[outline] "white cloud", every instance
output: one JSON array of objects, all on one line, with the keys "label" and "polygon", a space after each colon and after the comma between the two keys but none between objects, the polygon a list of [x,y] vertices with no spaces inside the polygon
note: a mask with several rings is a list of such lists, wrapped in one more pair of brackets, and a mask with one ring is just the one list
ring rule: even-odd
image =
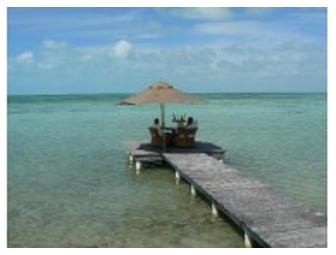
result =
[{"label": "white cloud", "polygon": [[297,43],[320,43],[320,38],[312,35],[303,34],[301,31],[294,27],[283,27],[276,23],[268,23],[257,21],[251,21],[247,20],[245,21],[239,21],[207,22],[199,23],[194,26],[192,31],[196,34],[201,35],[211,35],[222,45],[226,43],[235,43],[239,45],[255,46],[259,46],[259,48],[267,48],[284,43],[290,42]]},{"label": "white cloud", "polygon": [[120,58],[125,58],[125,57],[129,56],[130,53],[133,47],[132,44],[127,41],[123,40],[119,41],[115,44],[114,49],[115,55]]},{"label": "white cloud", "polygon": [[[96,89],[92,84],[96,84],[97,88],[106,88],[107,92],[115,84],[136,84],[140,86],[153,80],[168,79],[176,83],[181,82],[195,85],[202,89],[205,84],[210,84],[215,89],[222,89],[228,84],[232,87],[246,84],[243,88],[248,90],[250,83],[256,87],[263,86],[270,86],[270,91],[275,83],[294,84],[321,84],[324,80],[326,69],[326,51],[317,45],[298,42],[288,42],[287,44],[273,45],[267,48],[259,45],[253,45],[245,46],[241,44],[211,45],[179,47],[157,47],[157,48],[135,45],[123,40],[111,45],[98,45],[87,47],[77,47],[70,45],[57,51],[52,48],[45,47],[45,42],[36,52],[36,56],[28,51],[21,54],[14,59],[24,61],[35,61],[30,69],[24,68],[15,61],[11,63],[10,79],[18,84],[27,82],[54,87],[56,93],[59,84],[72,90],[81,91],[81,85],[88,89]],[[132,50],[132,57],[125,61],[120,60],[129,55]],[[124,91],[124,87],[120,85],[116,90]],[[50,45],[59,44],[55,42]]]},{"label": "white cloud", "polygon": [[271,14],[276,10],[275,8],[267,7],[249,7],[244,9],[244,14],[249,17],[260,18],[267,16]]},{"label": "white cloud", "polygon": [[47,49],[54,50],[64,49],[64,48],[68,47],[68,44],[66,42],[62,41],[46,40],[42,42],[43,47]]},{"label": "white cloud", "polygon": [[142,34],[135,36],[135,38],[140,39],[156,39],[166,36],[162,33],[156,33],[150,34],[151,33],[147,34]]},{"label": "white cloud", "polygon": [[234,22],[209,22],[197,24],[194,26],[194,30],[198,32],[209,34],[218,35],[240,35],[244,36],[251,35],[258,35],[262,34],[266,31],[269,31],[269,28],[263,23],[252,21],[239,21]]},{"label": "white cloud", "polygon": [[194,19],[213,20],[225,20],[232,19],[233,15],[232,11],[228,8],[216,8],[212,7],[204,8],[192,7],[194,8],[174,8],[171,12],[167,12],[172,15],[188,19]]},{"label": "white cloud", "polygon": [[72,59],[71,58],[74,53],[73,52],[73,47],[71,47],[68,43],[64,41],[44,40],[41,45],[40,50],[36,52],[36,67],[43,70],[50,70],[65,67],[68,63],[68,59]]},{"label": "white cloud", "polygon": [[34,53],[31,51],[27,51],[23,52],[16,57],[16,61],[19,63],[24,64],[30,64],[34,62]]}]

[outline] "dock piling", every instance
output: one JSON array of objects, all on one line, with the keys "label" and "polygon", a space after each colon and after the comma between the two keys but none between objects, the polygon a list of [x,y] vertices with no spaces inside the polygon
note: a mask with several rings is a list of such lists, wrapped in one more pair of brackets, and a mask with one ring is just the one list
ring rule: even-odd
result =
[{"label": "dock piling", "polygon": [[246,231],[245,229],[244,234],[244,242],[245,248],[251,248],[253,247],[252,244],[251,240],[247,232]]},{"label": "dock piling", "polygon": [[128,158],[129,165],[130,163],[131,165],[134,163],[134,159],[131,153],[129,153]]},{"label": "dock piling", "polygon": [[136,174],[139,175],[142,167],[142,165],[141,161],[136,161],[135,167],[136,169]]},{"label": "dock piling", "polygon": [[213,202],[211,205],[211,212],[213,216],[217,217],[218,215],[218,211],[216,206]]},{"label": "dock piling", "polygon": [[180,179],[181,179],[180,175],[178,171],[176,171],[175,174],[175,178],[176,184],[179,184],[180,183]]},{"label": "dock piling", "polygon": [[136,161],[136,168],[137,170],[141,170],[142,165],[141,161]]},{"label": "dock piling", "polygon": [[192,186],[191,184],[190,188],[190,192],[193,198],[194,197],[196,196],[196,190],[193,184]]}]

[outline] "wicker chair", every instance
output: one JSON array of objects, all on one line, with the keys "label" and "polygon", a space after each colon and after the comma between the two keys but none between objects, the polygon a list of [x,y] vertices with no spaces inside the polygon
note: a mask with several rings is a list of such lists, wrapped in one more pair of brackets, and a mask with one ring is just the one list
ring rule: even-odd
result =
[{"label": "wicker chair", "polygon": [[[162,135],[157,127],[155,127],[151,126],[150,128],[149,126],[149,130],[151,137],[151,145],[154,146],[163,146],[163,139]],[[173,145],[174,139],[172,138],[174,138],[172,133],[165,133],[166,146],[169,146]]]},{"label": "wicker chair", "polygon": [[149,130],[151,137],[151,145],[156,146],[162,146],[163,141],[162,136],[161,136],[158,128],[156,127],[151,126],[150,128],[149,126]]},{"label": "wicker chair", "polygon": [[177,134],[174,142],[175,146],[180,147],[186,148],[189,147],[193,147],[195,143],[195,135],[198,129],[197,127],[193,128],[179,127],[177,129]]}]

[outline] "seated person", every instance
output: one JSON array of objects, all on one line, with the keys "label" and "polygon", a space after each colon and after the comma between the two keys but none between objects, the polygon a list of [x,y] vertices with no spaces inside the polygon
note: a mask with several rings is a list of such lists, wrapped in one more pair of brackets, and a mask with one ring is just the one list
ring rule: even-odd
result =
[{"label": "seated person", "polygon": [[198,126],[198,125],[197,121],[193,121],[195,120],[191,117],[189,117],[187,121],[186,127],[189,128],[197,128]]},{"label": "seated person", "polygon": [[160,129],[160,125],[159,120],[158,118],[155,118],[152,126],[153,127]]},{"label": "seated person", "polygon": [[152,125],[149,128],[150,133],[151,137],[151,145],[156,146],[161,146],[162,144],[162,140],[161,129],[160,125],[159,120],[158,118],[155,118]]}]

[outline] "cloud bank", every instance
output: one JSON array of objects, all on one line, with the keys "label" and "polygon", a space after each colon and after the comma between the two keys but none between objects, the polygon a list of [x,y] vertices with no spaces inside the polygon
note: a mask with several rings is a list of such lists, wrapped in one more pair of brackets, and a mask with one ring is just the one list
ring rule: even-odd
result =
[{"label": "cloud bank", "polygon": [[[87,19],[83,30],[79,22],[70,25],[69,31],[62,32],[60,39],[54,39],[58,34],[58,30],[44,36],[28,45],[15,44],[17,34],[13,34],[9,41],[17,48],[11,50],[8,62],[9,93],[20,94],[127,92],[138,91],[155,80],[168,80],[184,90],[203,92],[303,91],[324,91],[326,87],[326,39],[324,33],[323,13],[304,10],[295,15],[291,12],[285,15],[297,17],[288,24],[288,20],[278,22],[272,17],[277,10],[255,10],[243,9],[239,11],[225,8],[180,8],[165,10],[150,9],[150,15],[143,16],[148,10],[132,9],[129,13],[122,9],[113,22],[119,24],[114,31],[101,25],[112,23],[113,17],[102,14],[101,20]],[[36,16],[29,34],[35,29],[41,32],[45,29],[39,20],[47,19],[45,26],[53,27],[53,20]],[[83,31],[90,32],[86,40],[82,39]],[[101,33],[114,36],[101,40]],[[18,18],[13,21],[26,27]],[[95,24],[99,24],[99,31],[94,30]],[[307,18],[312,16],[316,17],[313,21]],[[72,36],[66,35],[73,30]],[[24,37],[26,32],[18,35]],[[64,19],[61,25],[66,26]],[[128,21],[135,26],[130,27]],[[73,40],[75,34],[77,39]]]}]

